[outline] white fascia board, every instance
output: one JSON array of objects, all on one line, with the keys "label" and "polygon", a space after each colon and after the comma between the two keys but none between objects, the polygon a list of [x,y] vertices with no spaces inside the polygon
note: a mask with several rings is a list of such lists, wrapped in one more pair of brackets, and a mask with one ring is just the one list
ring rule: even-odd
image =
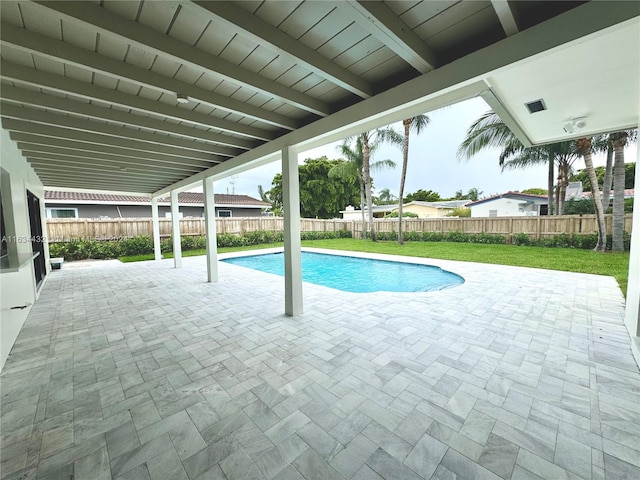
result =
[{"label": "white fascia board", "polygon": [[566,48],[568,44],[593,34],[598,35],[605,29],[622,25],[625,21],[637,17],[640,6],[631,2],[589,2],[473,53],[322,119],[298,129],[216,166],[159,190],[153,195],[161,195],[173,190],[181,190],[191,188],[207,177],[218,179],[278,160],[283,149],[293,146],[299,151],[310,149],[356,134],[386,125],[465,100],[476,97],[486,90],[486,78],[493,74],[556,48]]}]

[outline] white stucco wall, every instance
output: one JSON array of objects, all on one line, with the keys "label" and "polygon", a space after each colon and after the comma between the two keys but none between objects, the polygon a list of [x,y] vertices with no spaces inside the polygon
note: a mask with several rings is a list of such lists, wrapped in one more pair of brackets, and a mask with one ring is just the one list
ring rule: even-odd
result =
[{"label": "white stucco wall", "polygon": [[[22,156],[15,143],[11,140],[7,131],[1,128],[0,145],[0,165],[9,177],[9,182],[2,182],[2,196],[7,232],[10,242],[9,251],[27,256],[32,250],[29,240],[31,236],[27,203],[27,189],[40,199],[41,215],[44,224],[45,218],[43,186],[34,171]],[[37,296],[35,283],[33,262],[29,261],[19,271],[1,271],[0,276],[0,368],[4,367],[5,362],[31,308],[30,306],[24,309],[11,309],[11,307],[28,304],[33,305]],[[45,246],[45,263],[49,271],[48,247]],[[46,232],[46,225],[43,225],[43,232]],[[26,241],[16,241],[18,239]]]},{"label": "white stucco wall", "polygon": [[[499,198],[494,200],[485,202],[475,205],[470,206],[471,210],[471,217],[490,217],[490,210],[497,210],[497,217],[512,216],[537,215],[540,207],[536,204],[528,204],[524,207],[526,212],[521,212],[520,209],[521,205],[526,203],[526,201],[516,199],[504,198]],[[526,211],[532,212],[527,214]]]}]

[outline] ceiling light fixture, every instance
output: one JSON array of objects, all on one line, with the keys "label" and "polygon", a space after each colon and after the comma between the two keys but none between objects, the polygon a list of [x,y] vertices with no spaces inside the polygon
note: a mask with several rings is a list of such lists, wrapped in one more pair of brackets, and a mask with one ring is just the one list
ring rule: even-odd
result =
[{"label": "ceiling light fixture", "polygon": [[178,93],[177,96],[177,102],[183,104],[185,104],[189,102],[189,97],[186,95]]},{"label": "ceiling light fixture", "polygon": [[565,124],[563,128],[566,133],[571,134],[575,134],[580,132],[586,125],[586,117],[579,117],[571,120],[569,123]]}]

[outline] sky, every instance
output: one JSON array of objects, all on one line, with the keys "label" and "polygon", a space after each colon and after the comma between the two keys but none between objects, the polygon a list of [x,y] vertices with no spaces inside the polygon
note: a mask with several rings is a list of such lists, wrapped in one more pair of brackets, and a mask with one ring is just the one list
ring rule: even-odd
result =
[{"label": "sky", "polygon": [[[457,160],[456,151],[465,136],[467,128],[478,118],[490,109],[482,99],[475,98],[429,113],[431,122],[419,136],[412,132],[410,139],[409,157],[405,195],[420,189],[437,191],[442,198],[453,197],[456,191],[461,190],[465,193],[472,188],[477,188],[483,197],[513,191],[519,191],[530,188],[547,188],[547,166],[543,165],[519,170],[501,170],[498,164],[499,149],[485,150],[466,162]],[[217,193],[245,194],[259,199],[258,185],[262,185],[265,190],[270,190],[273,176],[281,171],[280,161],[241,173],[234,177],[216,182],[215,189]],[[401,148],[385,145],[378,150],[372,160],[390,159],[396,162],[397,168],[372,171],[376,192],[387,188],[397,197],[399,188],[402,160]],[[304,152],[299,155],[300,164],[306,159],[326,156],[330,159],[340,158],[337,147],[342,142],[337,142]],[[636,161],[636,145],[626,148],[625,157],[626,161]],[[605,164],[605,156],[599,156],[593,159],[596,166]],[[402,127],[400,123],[393,125],[398,132],[402,132]],[[584,168],[584,164],[580,161],[575,164],[576,169]]]}]

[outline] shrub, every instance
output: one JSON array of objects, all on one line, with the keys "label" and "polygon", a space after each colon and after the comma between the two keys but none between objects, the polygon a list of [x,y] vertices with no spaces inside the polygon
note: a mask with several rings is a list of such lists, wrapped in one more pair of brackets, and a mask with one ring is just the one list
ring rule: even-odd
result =
[{"label": "shrub", "polygon": [[[419,218],[418,214],[411,212],[403,212],[403,218]],[[395,212],[390,212],[386,214],[385,214],[384,218],[398,218],[399,214],[397,211],[393,211]]]}]

